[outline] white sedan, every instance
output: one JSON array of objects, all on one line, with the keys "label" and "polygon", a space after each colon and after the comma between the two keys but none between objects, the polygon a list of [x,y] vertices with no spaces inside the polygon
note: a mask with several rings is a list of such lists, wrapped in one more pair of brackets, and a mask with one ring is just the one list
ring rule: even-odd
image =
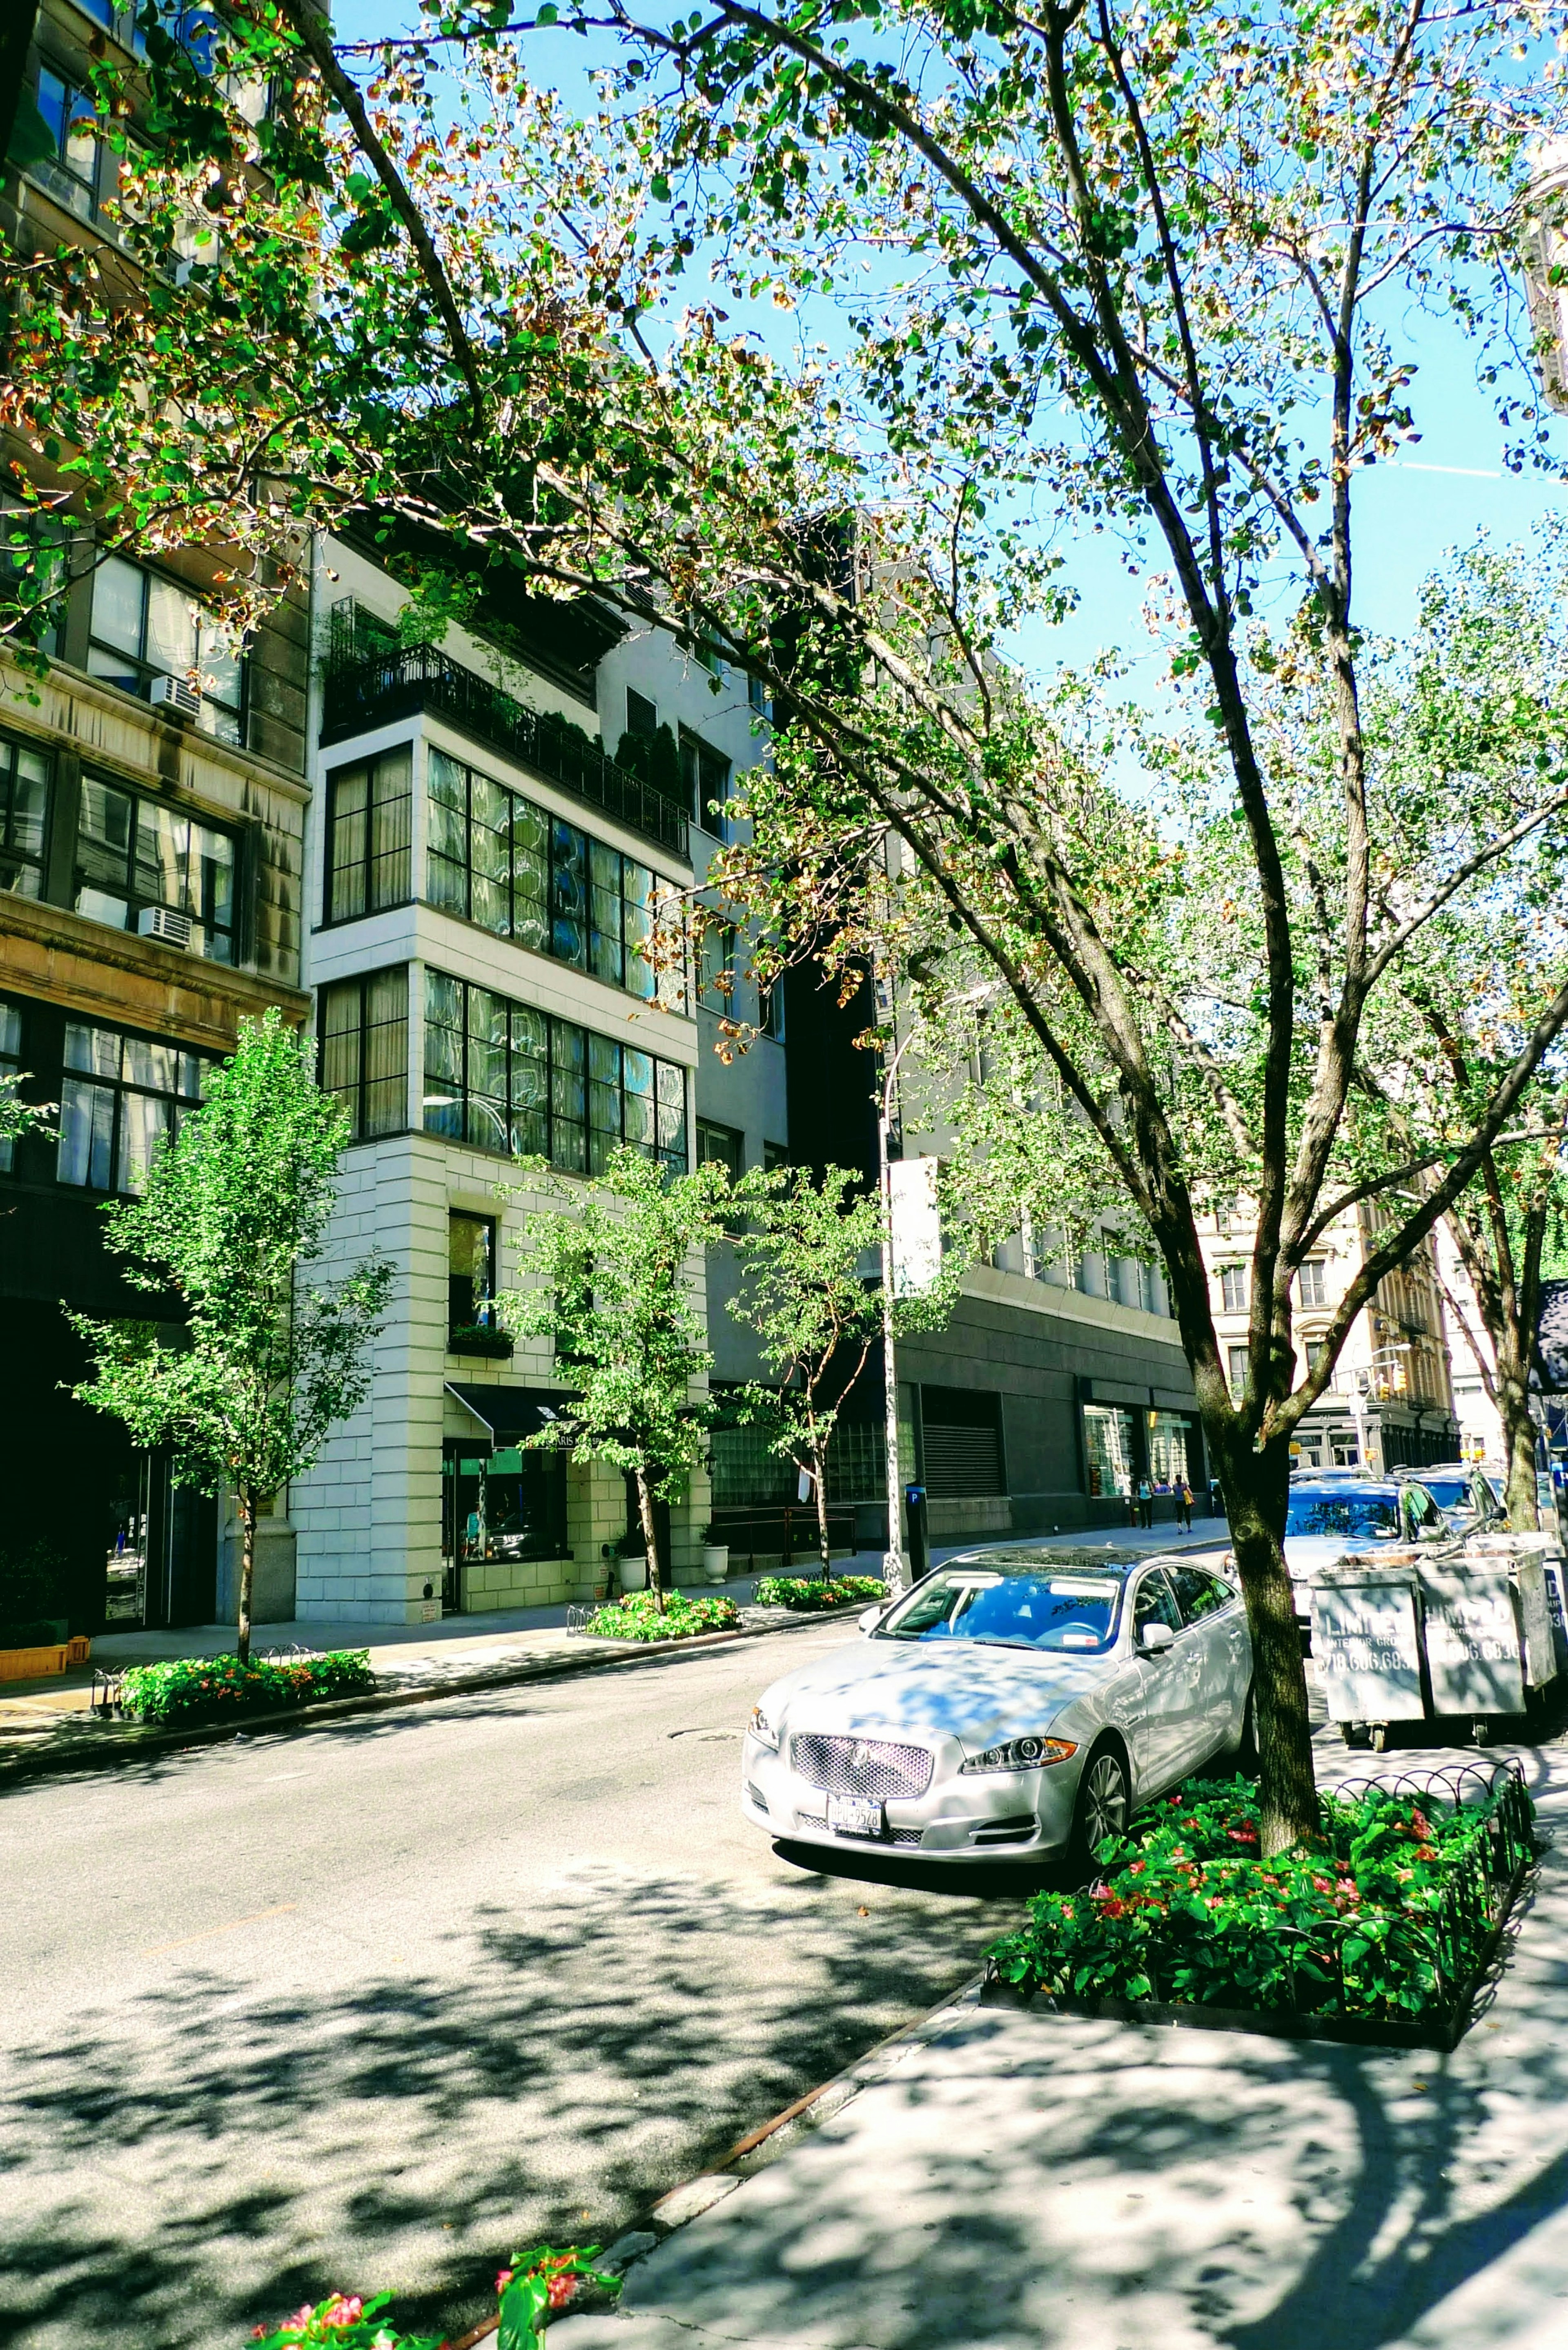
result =
[{"label": "white sedan", "polygon": [[1210,1761],[1239,1752],[1250,1739],[1251,1652],[1244,1609],[1233,1583],[1210,1565],[1033,1547],[981,1550],[950,1561],[908,1593],[862,1617],[860,1640],[816,1657],[769,1686],[753,1712],[742,1752],[742,1811],[774,1837],[830,1846],[907,1850],[957,1862],[1070,1854],[1081,1865],[1105,1836],[1124,1828],[1134,1808]]}]

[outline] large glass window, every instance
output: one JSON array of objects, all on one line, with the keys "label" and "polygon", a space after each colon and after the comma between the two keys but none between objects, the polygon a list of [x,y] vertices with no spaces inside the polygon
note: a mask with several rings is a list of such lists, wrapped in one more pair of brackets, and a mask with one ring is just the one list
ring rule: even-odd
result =
[{"label": "large glass window", "polygon": [[160,697],[165,679],[184,689],[202,726],[222,739],[238,744],[243,739],[244,664],[232,635],[198,606],[186,586],[151,573],[119,556],[109,556],[98,567],[92,579],[88,672],[146,701]]},{"label": "large glass window", "polygon": [[133,1193],[140,1190],[153,1152],[161,1140],[175,1134],[182,1117],[198,1105],[211,1061],[183,1046],[124,1035],[119,1030],[72,1023],[66,1027],[57,1172],[59,1182],[104,1192]]},{"label": "large glass window", "polygon": [[34,899],[41,896],[50,775],[49,761],[42,753],[10,738],[0,735],[0,888]]},{"label": "large glass window", "polygon": [[101,197],[112,185],[112,159],[106,142],[100,142],[97,118],[91,95],[44,65],[39,68],[36,102],[53,152],[28,165],[59,203],[84,220],[95,216]]},{"label": "large glass window", "polygon": [[1091,1497],[1128,1496],[1132,1491],[1133,1427],[1131,1411],[1104,1406],[1087,1405],[1083,1408],[1088,1491]]},{"label": "large glass window", "polygon": [[480,987],[433,971],[426,974],[424,1125],[427,1130],[494,1152],[543,1157],[566,1171],[598,1173],[621,1143],[641,1149],[676,1173],[687,1170],[685,1080],[681,1067]]},{"label": "large glass window", "polygon": [[408,973],[401,966],[326,986],[320,995],[321,1085],[349,1110],[352,1137],[358,1140],[404,1129],[408,1122]]},{"label": "large glass window", "polygon": [[678,968],[657,973],[649,954],[657,922],[679,896],[678,885],[482,774],[434,749],[430,753],[427,892],[431,903],[670,1010],[685,1009],[684,973]]},{"label": "large glass window", "polygon": [[78,846],[76,908],[84,916],[122,929],[151,929],[142,918],[148,909],[163,908],[187,917],[201,929],[187,943],[211,959],[227,963],[235,961],[236,844],[233,835],[194,818],[188,812],[89,775],[83,779]]},{"label": "large glass window", "polygon": [[365,763],[336,770],[329,779],[327,827],[327,879],[325,920],[333,923],[408,902],[411,893],[412,761],[406,744]]},{"label": "large glass window", "polygon": [[1148,1417],[1149,1476],[1155,1489],[1171,1490],[1188,1479],[1188,1426],[1185,1417],[1154,1410]]}]

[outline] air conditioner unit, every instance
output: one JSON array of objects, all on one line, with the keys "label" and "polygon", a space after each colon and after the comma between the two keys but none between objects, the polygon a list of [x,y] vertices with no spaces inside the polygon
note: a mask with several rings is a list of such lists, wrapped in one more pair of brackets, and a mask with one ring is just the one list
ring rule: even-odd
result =
[{"label": "air conditioner unit", "polygon": [[186,677],[162,673],[152,681],[151,699],[155,706],[171,710],[191,718],[200,717],[201,696]]},{"label": "air conditioner unit", "polygon": [[182,911],[163,906],[143,908],[138,918],[137,928],[141,936],[154,939],[187,952],[201,954],[203,951],[203,927]]}]

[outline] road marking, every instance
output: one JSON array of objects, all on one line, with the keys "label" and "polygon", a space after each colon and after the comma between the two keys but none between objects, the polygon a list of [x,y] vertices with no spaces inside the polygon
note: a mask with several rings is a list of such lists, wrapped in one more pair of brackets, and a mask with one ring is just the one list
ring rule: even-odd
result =
[{"label": "road marking", "polygon": [[161,1955],[240,1929],[245,1926],[293,1911],[298,1905],[290,1902],[182,1938],[144,1950],[140,1956]]}]

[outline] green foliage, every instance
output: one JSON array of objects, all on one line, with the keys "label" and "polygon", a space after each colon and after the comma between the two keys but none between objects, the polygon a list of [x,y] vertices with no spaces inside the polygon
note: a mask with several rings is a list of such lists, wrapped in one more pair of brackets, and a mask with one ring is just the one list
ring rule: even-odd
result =
[{"label": "green foliage", "polygon": [[781,1606],[801,1613],[842,1607],[857,1602],[863,1604],[887,1597],[887,1584],[878,1578],[860,1575],[836,1575],[805,1578],[774,1575],[760,1577],[755,1586],[755,1603],[760,1606]]},{"label": "green foliage", "polygon": [[524,1440],[538,1449],[564,1442],[576,1460],[602,1461],[636,1476],[652,1575],[659,1575],[650,1511],[654,1499],[680,1500],[702,1456],[713,1409],[704,1383],[711,1360],[695,1285],[702,1248],[721,1236],[729,1188],[725,1170],[711,1162],[691,1174],[671,1176],[642,1151],[624,1147],[612,1153],[602,1176],[570,1190],[540,1165],[539,1184],[558,1204],[524,1217],[518,1242],[519,1261],[529,1285],[497,1298],[497,1313],[511,1334],[551,1339],[559,1370],[572,1390],[554,1428]]},{"label": "green foliage", "polygon": [[1241,1777],[1231,1783],[1194,1783],[1165,1798],[1120,1838],[1106,1839],[1098,1855],[1103,1876],[1088,1892],[1035,1896],[1028,1927],[992,1944],[989,1955],[1002,1979],[1071,1998],[1103,1996],[1420,2022],[1443,2017],[1480,1957],[1496,1916],[1494,1837],[1523,1834],[1532,1808],[1518,1781],[1507,1781],[1497,1799],[1447,1810],[1378,1790],[1324,1801],[1321,1834],[1266,1860],[1260,1856],[1258,1790]]},{"label": "green foliage", "polygon": [[0,1143],[8,1143],[34,1132],[47,1130],[55,1116],[55,1106],[28,1104],[19,1097],[19,1087],[26,1079],[26,1071],[0,1070]]},{"label": "green foliage", "polygon": [[62,1554],[45,1538],[29,1544],[0,1543],[0,1622],[15,1625],[29,1620],[55,1618],[65,1613],[66,1562]]},{"label": "green foliage", "polygon": [[313,2307],[306,2303],[272,2330],[257,2325],[251,2337],[265,2350],[444,2350],[444,2345],[434,2337],[403,2334],[384,2314],[393,2298],[388,2292],[366,2301],[358,2296],[333,2293]]},{"label": "green foliage", "polygon": [[241,1596],[240,1655],[248,1653],[250,1568],[258,1501],[312,1467],[334,1424],[358,1408],[369,1389],[368,1342],[378,1333],[393,1277],[389,1263],[373,1255],[333,1284],[301,1282],[321,1254],[348,1126],[344,1111],[314,1083],[312,1048],[271,1009],[261,1021],[243,1021],[235,1055],[212,1073],[201,1108],[185,1118],[173,1140],[154,1150],[140,1200],[106,1207],[106,1243],[132,1289],[171,1303],[185,1319],[178,1339],[161,1335],[157,1324],[67,1316],[94,1356],[94,1375],[74,1390],[79,1399],[122,1419],[139,1446],[170,1445],[177,1480],[209,1494],[234,1486],[245,1535],[245,1577]]},{"label": "green foliage", "polygon": [[234,1655],[210,1659],[182,1659],[129,1668],[122,1677],[120,1700],[125,1712],[148,1722],[191,1723],[280,1710],[330,1699],[367,1693],[376,1686],[366,1650],[332,1652],[312,1658],[242,1659]]},{"label": "green foliage", "polygon": [[587,2286],[613,2297],[621,2291],[621,2277],[592,2267],[600,2247],[560,2248],[539,2246],[514,2255],[510,2268],[500,2272],[496,2281],[499,2302],[498,2350],[535,2350],[544,2333],[545,2318],[565,2311]]},{"label": "green foliage", "polygon": [[659,1603],[659,1596],[652,1591],[627,1593],[620,1600],[599,1608],[584,1627],[590,1637],[645,1642],[679,1639],[734,1627],[740,1619],[735,1601],[722,1594],[694,1597],[676,1587]]},{"label": "green foliage", "polygon": [[57,1645],[61,1641],[60,1618],[38,1618],[8,1621],[0,1619],[0,1650],[27,1648],[48,1645]]},{"label": "green foliage", "polygon": [[651,736],[622,732],[614,754],[616,764],[666,797],[684,806],[689,796],[681,769],[680,756],[675,735],[668,723],[661,723]]}]

